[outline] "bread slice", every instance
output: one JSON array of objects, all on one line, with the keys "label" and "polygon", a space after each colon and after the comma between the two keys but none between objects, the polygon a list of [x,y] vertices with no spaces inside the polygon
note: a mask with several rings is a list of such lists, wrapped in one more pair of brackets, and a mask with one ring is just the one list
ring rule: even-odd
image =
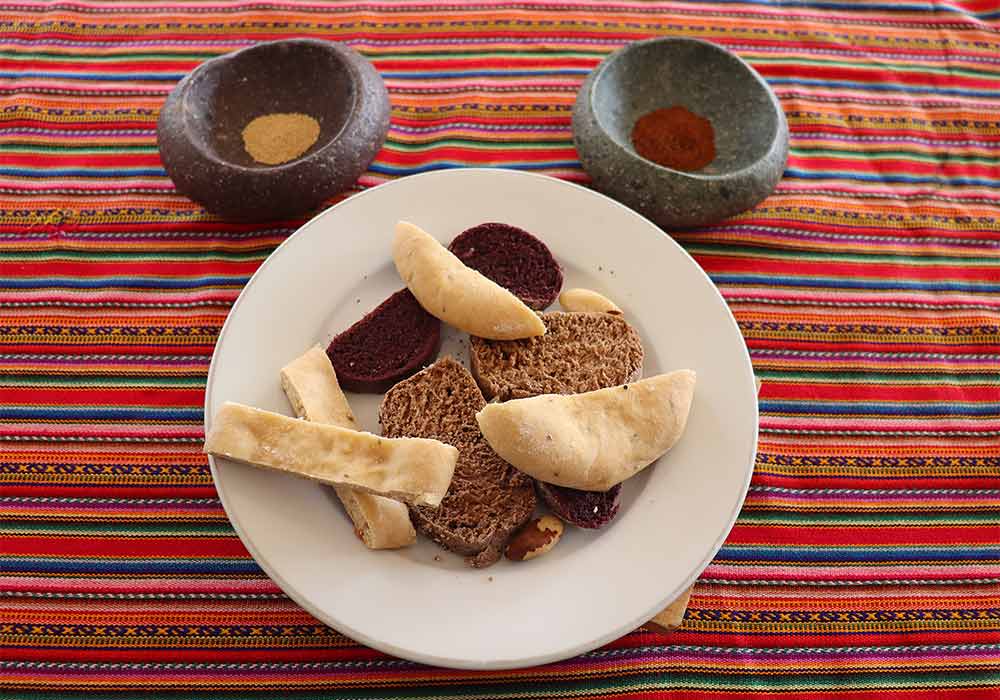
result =
[{"label": "bread slice", "polygon": [[485,441],[476,422],[476,414],[486,403],[468,371],[451,357],[445,357],[426,369],[393,387],[386,395],[380,407],[379,417],[385,437],[419,437],[436,439],[459,448],[459,457],[449,490],[437,508],[411,507],[411,515],[416,528],[444,548],[467,557],[470,564],[478,568],[489,566],[499,559],[508,537],[529,519],[535,507],[536,498],[532,480],[501,459]]},{"label": "bread slice", "polygon": [[[339,386],[334,369],[327,354],[320,346],[316,345],[281,369],[280,374],[281,385],[297,417],[315,422],[326,423],[354,430],[358,427],[346,397]],[[353,523],[355,529],[366,546],[372,549],[394,549],[410,545],[416,540],[416,534],[410,520],[408,508],[401,502],[356,490],[342,485],[333,487]]]},{"label": "bread slice", "polygon": [[441,340],[441,322],[423,309],[407,288],[392,295],[362,319],[335,337],[326,350],[335,369],[339,383],[345,390],[361,393],[382,393],[397,382],[411,375],[431,362],[438,352]]},{"label": "bread slice", "polygon": [[455,238],[449,246],[449,250],[464,263],[513,293],[532,309],[543,310],[554,302],[562,286],[563,276],[561,269],[549,249],[541,240],[524,230],[507,224],[489,222],[468,229]]},{"label": "bread slice", "polygon": [[233,402],[225,402],[215,414],[204,444],[204,452],[253,466],[281,471],[336,486],[341,485],[397,500],[420,505],[437,506],[447,492],[458,457],[458,450],[440,441],[411,438],[391,441],[369,433],[297,419]]},{"label": "bread slice", "polygon": [[539,494],[555,515],[565,522],[587,529],[599,529],[614,519],[620,509],[621,484],[617,484],[605,491],[586,491],[559,486],[536,480]]},{"label": "bread slice", "polygon": [[470,341],[470,364],[473,375],[487,399],[497,398],[502,401],[551,393],[562,394],[580,393],[624,384],[642,375],[643,348],[638,333],[621,316],[595,312],[549,312],[541,315],[548,331],[544,335],[520,340],[497,341],[474,337]]}]

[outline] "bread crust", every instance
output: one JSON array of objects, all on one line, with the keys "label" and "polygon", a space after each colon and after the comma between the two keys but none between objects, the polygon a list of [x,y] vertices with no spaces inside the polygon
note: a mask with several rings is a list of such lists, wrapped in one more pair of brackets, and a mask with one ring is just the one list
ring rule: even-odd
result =
[{"label": "bread crust", "polygon": [[510,292],[476,271],[468,267],[430,235],[411,223],[398,222],[392,248],[393,260],[401,278],[425,310],[432,315],[462,331],[475,335],[495,339],[514,339],[543,335],[546,329],[536,313]]},{"label": "bread crust", "polygon": [[[297,416],[306,420],[334,425],[354,430],[358,427],[346,397],[338,384],[337,377],[328,355],[320,346],[316,345],[280,370],[281,385]],[[352,521],[355,529],[366,546],[372,549],[394,549],[410,545],[416,540],[416,532],[410,520],[408,508],[401,502],[356,490],[346,486],[334,486],[334,490]]]},{"label": "bread crust", "polygon": [[484,437],[498,454],[522,471],[544,482],[587,491],[605,491],[637,473],[668,451],[683,433],[694,394],[695,374],[692,370],[677,370],[630,384],[573,395],[549,394],[487,405],[476,416]]},{"label": "bread crust", "polygon": [[314,423],[227,401],[215,415],[203,450],[216,456],[251,465],[285,472],[333,485],[342,485],[418,505],[437,506],[448,490],[459,452],[453,447],[435,440],[412,438],[393,440],[336,426]]},{"label": "bread crust", "polygon": [[441,440],[458,447],[459,457],[451,487],[438,509],[410,508],[416,528],[444,548],[467,557],[470,565],[481,568],[490,565],[499,559],[509,537],[531,517],[536,501],[532,480],[501,459],[483,438],[474,416],[485,404],[482,395],[466,369],[451,357],[446,357],[421,372],[395,386],[385,397],[380,408],[380,421],[386,436],[419,436]]},{"label": "bread crust", "polygon": [[545,336],[511,341],[497,341],[476,337],[471,337],[469,349],[471,371],[486,398],[503,401],[551,393],[562,394],[580,393],[623,384],[641,376],[644,353],[641,339],[633,327],[621,317],[597,312],[553,312],[542,313],[541,318],[547,329]]}]

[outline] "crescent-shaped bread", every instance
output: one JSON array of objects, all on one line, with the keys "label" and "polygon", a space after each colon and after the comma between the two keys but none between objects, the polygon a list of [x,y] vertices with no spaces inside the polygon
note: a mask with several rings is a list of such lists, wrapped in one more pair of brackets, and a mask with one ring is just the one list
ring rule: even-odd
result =
[{"label": "crescent-shaped bread", "polygon": [[606,297],[595,291],[583,288],[571,288],[560,293],[558,299],[563,310],[569,312],[598,312],[616,315],[622,315],[622,311],[616,304]]},{"label": "crescent-shaped bread", "polygon": [[678,370],[625,385],[572,395],[549,394],[487,405],[476,416],[484,437],[499,455],[521,471],[541,481],[587,491],[604,491],[632,476],[656,460],[672,447],[683,433],[693,398],[696,376],[692,370]]},{"label": "crescent-shaped bread", "polygon": [[[341,389],[330,358],[320,346],[316,345],[281,369],[280,376],[282,387],[297,416],[313,422],[330,424],[354,430],[358,427],[346,397]],[[416,533],[410,519],[408,507],[401,502],[338,485],[333,487],[365,545],[372,549],[394,549],[410,545],[416,540]]]},{"label": "crescent-shaped bread", "polygon": [[458,458],[458,449],[433,439],[409,438],[391,439],[335,426],[310,422],[227,401],[215,415],[205,441],[204,452],[254,466],[278,470],[333,485],[342,485],[416,505],[438,506],[448,490]]},{"label": "crescent-shaped bread", "polygon": [[433,237],[415,225],[402,221],[397,224],[392,249],[393,260],[402,279],[423,308],[432,315],[460,330],[476,336],[497,340],[510,340],[545,335],[545,326],[539,316],[513,294],[463,263]]}]

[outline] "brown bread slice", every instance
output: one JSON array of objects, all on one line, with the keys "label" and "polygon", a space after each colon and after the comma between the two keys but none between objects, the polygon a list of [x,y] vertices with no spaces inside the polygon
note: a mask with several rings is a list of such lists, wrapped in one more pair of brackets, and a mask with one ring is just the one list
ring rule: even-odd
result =
[{"label": "brown bread slice", "polygon": [[378,414],[385,437],[431,437],[459,448],[459,459],[448,491],[438,508],[413,507],[410,514],[417,529],[444,548],[467,557],[470,564],[478,568],[489,566],[499,559],[508,538],[531,517],[536,503],[533,481],[498,456],[486,442],[479,429],[474,415],[486,404],[469,371],[451,357],[446,357],[395,386],[385,396]]},{"label": "brown bread slice", "polygon": [[543,336],[511,341],[496,341],[473,337],[470,343],[470,364],[473,375],[487,399],[497,398],[502,401],[549,393],[575,394],[623,384],[636,379],[642,373],[643,349],[638,333],[620,316],[595,312],[548,312],[541,315],[548,331]]}]

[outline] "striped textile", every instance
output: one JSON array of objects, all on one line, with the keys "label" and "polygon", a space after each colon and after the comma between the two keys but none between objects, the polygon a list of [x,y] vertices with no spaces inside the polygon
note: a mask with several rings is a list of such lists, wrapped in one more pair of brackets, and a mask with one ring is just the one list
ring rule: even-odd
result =
[{"label": "striped textile", "polygon": [[[996,698],[1000,684],[1000,19],[997,0],[770,0],[379,2],[172,2],[73,0],[0,4],[0,697],[63,699],[115,690],[137,699],[177,690],[183,698],[440,698],[607,697]],[[773,85],[788,115],[793,141],[786,176],[774,195],[752,212],[707,229],[674,234],[721,287],[745,334],[763,388],[760,453],[747,503],[733,533],[695,588],[684,627],[667,635],[641,629],[594,653],[549,667],[513,672],[459,673],[394,660],[354,644],[297,609],[261,572],[235,536],[217,499],[200,446],[204,379],[218,330],[243,283],[299,222],[223,224],[175,193],[158,160],[154,132],[158,108],[174,83],[203,59],[265,39],[308,36],[346,41],[369,57],[386,78],[394,106],[388,143],[358,187],[435,168],[487,165],[526,169],[585,183],[570,137],[570,109],[580,81],[602,56],[624,43],[654,35],[701,36],[746,57]]]}]

